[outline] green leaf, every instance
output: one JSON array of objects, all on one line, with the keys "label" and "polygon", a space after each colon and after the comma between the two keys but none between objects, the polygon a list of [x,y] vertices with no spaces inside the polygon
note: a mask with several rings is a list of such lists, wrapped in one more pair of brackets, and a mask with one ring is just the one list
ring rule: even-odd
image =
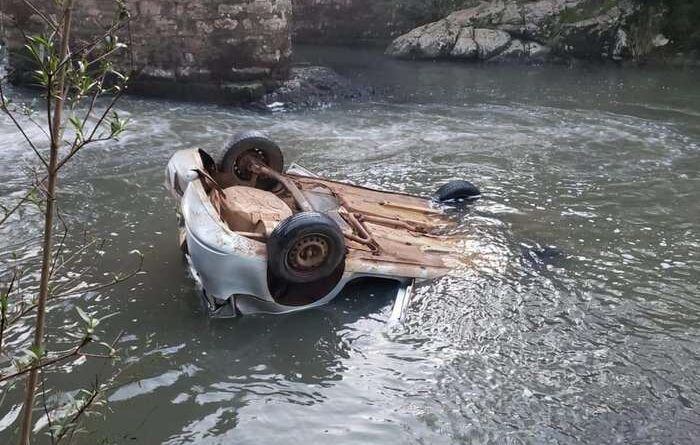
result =
[{"label": "green leaf", "polygon": [[101,342],[97,343],[101,346],[102,346],[108,351],[109,355],[114,355],[116,352],[114,348],[109,344],[105,342]]},{"label": "green leaf", "polygon": [[39,360],[45,357],[46,353],[45,348],[44,350],[43,346],[32,345],[30,349],[31,352],[33,356],[36,360]]},{"label": "green leaf", "polygon": [[117,112],[113,112],[112,118],[109,122],[110,128],[110,137],[116,139],[120,134],[124,132],[129,121],[128,119],[124,119],[120,118]]},{"label": "green leaf", "polygon": [[107,315],[99,318],[100,321],[103,321],[119,314],[119,312],[114,312],[112,313]]},{"label": "green leaf", "polygon": [[83,123],[76,116],[72,116],[68,119],[76,133],[77,138],[80,143],[84,140],[83,127]]},{"label": "green leaf", "polygon": [[91,320],[91,317],[79,307],[76,307],[76,310],[81,318],[87,323],[89,324]]}]

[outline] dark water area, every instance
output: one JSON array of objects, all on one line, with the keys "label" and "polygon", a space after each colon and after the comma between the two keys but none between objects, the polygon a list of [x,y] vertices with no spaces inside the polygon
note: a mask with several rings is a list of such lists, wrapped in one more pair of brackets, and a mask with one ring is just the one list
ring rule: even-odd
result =
[{"label": "dark water area", "polygon": [[[52,309],[52,323],[77,323],[76,307],[112,317],[104,322],[105,340],[124,330],[121,366],[126,369],[107,396],[111,410],[105,418],[91,417],[75,443],[186,444],[273,443],[281,440],[311,444],[390,443],[577,444],[581,443],[694,444],[700,434],[700,72],[691,70],[631,69],[595,65],[534,67],[395,61],[374,50],[305,47],[296,52],[298,61],[327,64],[359,84],[372,86],[379,92],[370,100],[340,103],[320,109],[268,114],[197,104],[127,98],[119,108],[132,119],[131,129],[119,141],[94,147],[67,169],[62,187],[62,210],[70,222],[108,240],[101,250],[80,260],[99,269],[88,281],[99,281],[106,272],[129,269],[135,262],[133,248],[145,254],[144,272],[117,288],[66,299]],[[467,178],[480,186],[485,196],[470,210],[455,213],[467,249],[475,255],[475,266],[419,286],[402,325],[387,324],[395,288],[388,283],[362,282],[352,286],[330,306],[298,314],[211,321],[206,317],[176,244],[175,203],[162,188],[164,164],[175,150],[197,146],[215,151],[230,134],[245,129],[262,129],[281,144],[286,157],[324,175],[363,184],[427,195],[448,179]],[[28,210],[0,230],[0,274],[18,262],[31,263],[38,253],[37,213]],[[22,192],[31,155],[4,117],[0,121],[0,197],[3,201]],[[91,384],[96,373],[110,374],[100,361],[71,362],[47,376],[68,394]],[[0,402],[0,443],[12,442],[19,407],[20,385]],[[26,344],[31,333],[23,325],[9,337],[10,345]],[[55,330],[48,332],[53,345],[68,343]],[[551,244],[561,255],[535,254]],[[30,92],[14,91],[20,98],[31,99]]]}]

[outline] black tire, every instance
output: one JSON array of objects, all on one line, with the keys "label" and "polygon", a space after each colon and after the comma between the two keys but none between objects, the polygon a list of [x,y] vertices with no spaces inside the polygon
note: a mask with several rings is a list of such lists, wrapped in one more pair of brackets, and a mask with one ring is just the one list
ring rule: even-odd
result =
[{"label": "black tire", "polygon": [[219,169],[230,182],[246,185],[267,190],[271,190],[277,186],[277,181],[267,178],[258,178],[255,184],[253,184],[251,175],[244,166],[239,165],[239,161],[245,155],[253,154],[263,163],[274,170],[281,173],[284,167],[284,161],[282,152],[277,144],[260,132],[256,131],[246,131],[235,135],[225,144],[219,165]]},{"label": "black tire", "polygon": [[461,180],[454,180],[440,187],[435,194],[435,199],[440,202],[459,200],[472,201],[478,200],[481,196],[480,190],[473,184],[467,181]]},{"label": "black tire", "polygon": [[267,242],[269,271],[273,276],[292,283],[310,283],[330,276],[345,259],[345,246],[344,237],[340,228],[329,216],[316,212],[302,212],[294,215],[281,222],[271,234]]}]

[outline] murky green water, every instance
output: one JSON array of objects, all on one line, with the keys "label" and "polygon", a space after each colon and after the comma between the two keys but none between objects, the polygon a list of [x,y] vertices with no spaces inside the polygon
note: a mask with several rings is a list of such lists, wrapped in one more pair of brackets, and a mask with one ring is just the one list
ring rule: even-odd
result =
[{"label": "murky green water", "polygon": [[[346,75],[384,91],[375,101],[339,105],[321,110],[266,115],[218,107],[130,98],[121,104],[133,120],[132,130],[119,141],[93,149],[67,170],[62,189],[66,219],[109,240],[102,255],[83,259],[103,272],[130,268],[133,248],[146,255],[145,272],[119,288],[67,300],[53,309],[53,321],[76,320],[74,306],[117,315],[105,322],[106,338],[126,331],[120,345],[126,370],[108,397],[112,414],[90,420],[78,443],[197,444],[302,442],[307,444],[394,443],[696,443],[700,433],[700,88],[698,71],[623,70],[612,67],[511,67],[399,62],[383,59],[376,52],[336,49],[302,51],[301,59],[328,61]],[[483,262],[475,268],[418,288],[404,325],[392,328],[386,325],[394,289],[383,282],[352,286],[334,305],[297,315],[213,321],[206,318],[176,245],[174,205],[162,188],[162,171],[171,152],[194,145],[215,149],[231,132],[261,128],[282,144],[288,161],[297,161],[327,176],[386,188],[429,194],[447,178],[468,178],[480,185],[486,197],[467,213],[455,215]],[[19,190],[29,157],[6,120],[0,120],[0,195],[5,199]],[[38,249],[32,212],[0,230],[3,270],[12,262],[10,251],[31,259]],[[100,362],[70,363],[49,377],[67,392],[89,385],[96,373],[110,374]],[[17,391],[0,404],[0,443],[14,438]],[[556,245],[566,255],[546,261],[527,253],[535,245]],[[19,328],[9,340],[15,345],[27,340],[29,332]]]}]

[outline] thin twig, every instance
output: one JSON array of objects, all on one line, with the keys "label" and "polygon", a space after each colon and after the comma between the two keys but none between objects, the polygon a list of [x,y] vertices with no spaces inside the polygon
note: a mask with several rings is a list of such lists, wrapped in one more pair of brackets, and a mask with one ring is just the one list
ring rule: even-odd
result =
[{"label": "thin twig", "polygon": [[[91,287],[83,288],[72,291],[70,291],[60,294],[51,294],[48,299],[52,301],[76,295],[78,293],[84,294],[90,292],[94,292],[108,288],[127,281],[142,271],[143,262],[143,258],[142,256],[138,267],[125,276],[117,277],[113,280],[107,283],[98,284]],[[38,306],[38,303],[33,303],[25,307],[8,321],[7,326],[12,325],[22,318],[26,316]],[[83,272],[83,273],[89,269],[87,267]]]},{"label": "thin twig", "polygon": [[129,20],[115,23],[106,31],[102,33],[99,37],[72,52],[71,57],[67,60],[62,61],[58,66],[60,68],[62,65],[79,56],[84,57],[91,53],[98,45],[101,42],[108,36],[113,35],[117,31],[126,26]]},{"label": "thin twig", "polygon": [[71,292],[71,291],[62,294],[52,295],[51,297],[52,299],[57,298],[64,298],[69,296],[74,295],[78,292],[84,294],[90,292],[94,292],[108,288],[124,282],[128,280],[136,275],[142,271],[143,257],[141,257],[140,263],[137,269],[124,276],[120,276],[116,277],[111,281],[107,283],[99,284],[91,287],[83,288]]},{"label": "thin twig", "polygon": [[22,375],[31,371],[37,371],[45,367],[62,362],[68,359],[79,355],[82,348],[84,348],[89,341],[89,338],[85,338],[80,344],[67,353],[43,362],[40,359],[39,364],[22,369],[10,374],[0,375],[0,382],[10,380]]},{"label": "thin twig", "polygon": [[17,279],[17,270],[15,269],[14,271],[6,292],[5,293],[5,297],[8,301],[0,306],[0,352],[2,354],[4,333],[7,321],[7,306],[9,303],[9,297],[12,292],[15,283]]},{"label": "thin twig", "polygon": [[56,266],[54,270],[54,274],[67,264],[68,264],[76,257],[82,253],[86,250],[91,246],[98,242],[97,238],[84,245],[71,254],[68,258],[64,259]]},{"label": "thin twig", "polygon": [[35,6],[34,6],[32,2],[28,0],[23,0],[23,4],[24,3],[48,25],[52,28],[54,32],[58,32],[58,26],[49,16],[45,14]]},{"label": "thin twig", "polygon": [[50,412],[46,403],[47,398],[46,391],[46,382],[45,375],[43,369],[40,372],[41,381],[42,397],[42,403],[43,407],[47,420],[49,432],[51,439],[52,443],[55,443],[55,439],[52,424],[51,416]]},{"label": "thin twig", "polygon": [[[83,415],[87,410],[94,402],[100,394],[99,387],[95,387],[86,401],[84,401],[82,405],[71,419],[68,424],[71,425],[77,426],[77,422]],[[61,431],[57,438],[55,443],[59,443],[65,436],[68,431],[74,432],[76,428],[69,428]]]},{"label": "thin twig", "polygon": [[61,169],[64,165],[84,147],[91,143],[109,140],[113,138],[109,137],[99,138],[94,137],[98,129],[99,129],[109,113],[123,94],[123,90],[114,96],[112,100],[99,119],[92,130],[89,137],[73,147],[69,153],[57,163],[57,170]]},{"label": "thin twig", "polygon": [[80,343],[73,348],[58,356],[43,362],[40,359],[38,364],[16,371],[16,372],[4,375],[0,375],[0,382],[11,380],[28,372],[40,370],[54,364],[60,363],[77,356],[81,356],[106,359],[111,359],[116,357],[114,352],[116,349],[115,347],[120,340],[124,336],[124,331],[121,331],[109,345],[110,350],[110,354],[96,354],[83,352],[83,349],[94,340],[89,336],[84,337]]},{"label": "thin twig", "polygon": [[7,103],[2,86],[2,82],[0,82],[0,108],[10,119],[32,149],[36,155],[41,161],[44,165],[44,166],[48,168],[48,164],[45,158],[41,154],[38,149],[14,116]]}]

